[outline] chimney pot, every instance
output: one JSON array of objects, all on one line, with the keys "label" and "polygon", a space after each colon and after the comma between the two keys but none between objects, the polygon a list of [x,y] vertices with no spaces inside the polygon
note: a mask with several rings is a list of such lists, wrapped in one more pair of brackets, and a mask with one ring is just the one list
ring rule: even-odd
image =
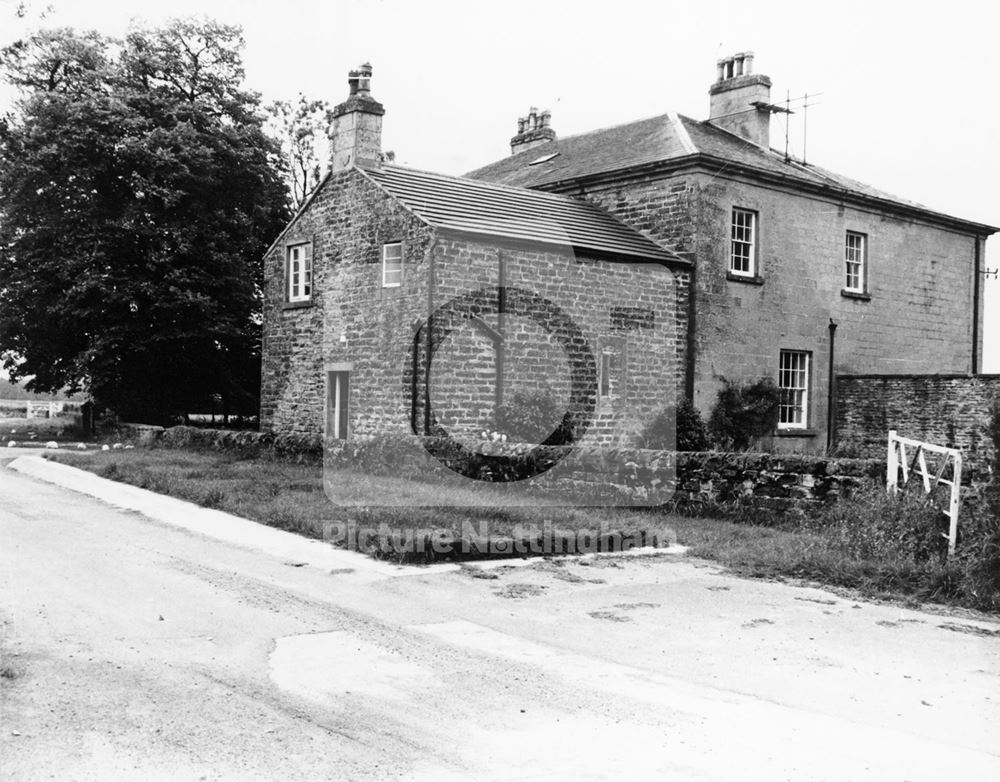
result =
[{"label": "chimney pot", "polygon": [[358,82],[357,95],[370,96],[370,91],[371,79],[373,71],[371,64],[366,62],[361,65],[356,72],[358,76]]}]

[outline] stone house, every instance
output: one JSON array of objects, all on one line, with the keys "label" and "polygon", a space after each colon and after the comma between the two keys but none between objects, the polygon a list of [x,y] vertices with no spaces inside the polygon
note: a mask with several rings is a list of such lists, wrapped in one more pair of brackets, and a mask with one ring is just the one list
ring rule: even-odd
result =
[{"label": "stone house", "polygon": [[[442,433],[474,437],[489,423],[495,407],[519,391],[547,392],[572,419],[577,434],[596,442],[628,442],[655,413],[672,404],[683,381],[691,263],[591,202],[561,195],[402,168],[384,161],[379,145],[384,108],[371,97],[369,65],[350,73],[350,97],[334,110],[331,171],[266,254],[261,428],[344,439],[388,432]],[[566,416],[558,414],[550,424],[555,430]]]},{"label": "stone house", "polygon": [[[780,420],[772,446],[777,450],[821,451],[831,443],[836,402],[830,376],[852,374],[978,373],[982,355],[982,275],[985,241],[997,228],[941,214],[770,149],[770,79],[753,73],[751,53],[721,60],[710,93],[709,118],[703,122],[672,113],[559,139],[548,112],[533,111],[519,121],[510,156],[456,179],[386,164],[380,146],[383,107],[370,96],[370,66],[350,74],[351,96],[334,111],[331,172],[266,255],[261,425],[266,429],[343,436],[389,430],[476,430],[496,404],[516,389],[547,387],[571,408],[591,414],[591,433],[604,441],[629,441],[656,411],[686,395],[707,415],[723,382],[773,378],[782,390]],[[581,357],[554,338],[560,329],[531,310],[540,300],[554,305],[574,326]],[[512,309],[501,290],[528,291]]]},{"label": "stone house", "polygon": [[473,179],[567,195],[598,204],[630,226],[694,262],[685,361],[685,393],[707,414],[724,379],[739,381],[771,377],[784,389],[781,416],[773,446],[776,450],[821,451],[831,443],[835,404],[831,374],[978,374],[982,356],[984,240],[998,229],[936,212],[770,149],[770,116],[783,108],[770,103],[770,78],[752,72],[753,54],[743,53],[718,62],[717,80],[710,87],[709,119],[701,121],[671,113],[565,138],[556,137],[548,111],[521,119],[508,157],[466,175]]}]

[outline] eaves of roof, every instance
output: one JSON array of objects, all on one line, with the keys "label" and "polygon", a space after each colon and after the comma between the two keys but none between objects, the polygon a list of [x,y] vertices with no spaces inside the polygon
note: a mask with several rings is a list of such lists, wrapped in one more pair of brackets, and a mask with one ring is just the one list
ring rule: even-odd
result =
[{"label": "eaves of roof", "polygon": [[1000,228],[944,214],[817,166],[805,164],[755,144],[708,121],[699,121],[673,112],[561,138],[496,161],[466,174],[469,178],[549,191],[576,194],[593,184],[613,184],[653,174],[699,168],[715,175],[739,175],[758,183],[834,199],[946,227],[966,234],[991,235]]},{"label": "eaves of roof", "polygon": [[740,174],[757,181],[815,194],[928,222],[984,237],[999,232],[1000,227],[959,218],[918,205],[868,194],[830,181],[820,182],[797,176],[793,173],[783,174],[759,168],[747,163],[698,152],[691,154],[624,168],[539,184],[538,188],[550,192],[573,193],[593,184],[611,184],[662,173],[674,173],[687,169],[702,169],[715,175],[723,171],[732,174]]}]

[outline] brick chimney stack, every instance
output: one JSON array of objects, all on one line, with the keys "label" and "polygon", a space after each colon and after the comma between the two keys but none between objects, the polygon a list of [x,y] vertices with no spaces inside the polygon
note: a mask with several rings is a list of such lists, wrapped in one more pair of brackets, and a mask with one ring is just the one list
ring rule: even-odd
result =
[{"label": "brick chimney stack", "polygon": [[771,80],[766,76],[752,73],[753,52],[742,52],[717,62],[717,79],[710,89],[710,111],[709,122],[744,138],[754,144],[769,149],[770,108],[770,94]]},{"label": "brick chimney stack", "polygon": [[551,111],[545,110],[539,113],[536,107],[531,107],[527,116],[518,119],[518,132],[510,141],[512,155],[538,146],[556,140],[556,132],[550,127],[551,119]]},{"label": "brick chimney stack", "polygon": [[355,166],[364,167],[379,167],[382,158],[381,145],[382,118],[385,112],[383,106],[371,97],[372,65],[364,62],[358,69],[349,72],[348,82],[350,91],[347,100],[334,108],[330,142],[331,152],[331,167],[334,172]]}]

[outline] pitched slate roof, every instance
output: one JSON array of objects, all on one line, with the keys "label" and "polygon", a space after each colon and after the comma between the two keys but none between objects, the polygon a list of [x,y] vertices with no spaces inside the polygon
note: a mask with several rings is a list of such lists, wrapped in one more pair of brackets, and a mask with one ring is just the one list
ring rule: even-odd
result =
[{"label": "pitched slate roof", "polygon": [[447,230],[532,242],[567,246],[599,252],[686,265],[690,263],[631,228],[594,204],[566,196],[442,175],[384,164],[380,169],[358,169],[430,225]]},{"label": "pitched slate roof", "polygon": [[[466,174],[468,178],[531,188],[550,188],[561,182],[615,172],[646,165],[697,158],[710,159],[723,165],[734,164],[777,176],[788,181],[881,201],[962,223],[968,222],[936,213],[917,203],[903,199],[813,165],[806,165],[794,160],[786,161],[783,155],[772,150],[766,150],[712,124],[670,113],[621,125],[558,139],[505,158]],[[534,161],[559,153],[544,162]]]}]

